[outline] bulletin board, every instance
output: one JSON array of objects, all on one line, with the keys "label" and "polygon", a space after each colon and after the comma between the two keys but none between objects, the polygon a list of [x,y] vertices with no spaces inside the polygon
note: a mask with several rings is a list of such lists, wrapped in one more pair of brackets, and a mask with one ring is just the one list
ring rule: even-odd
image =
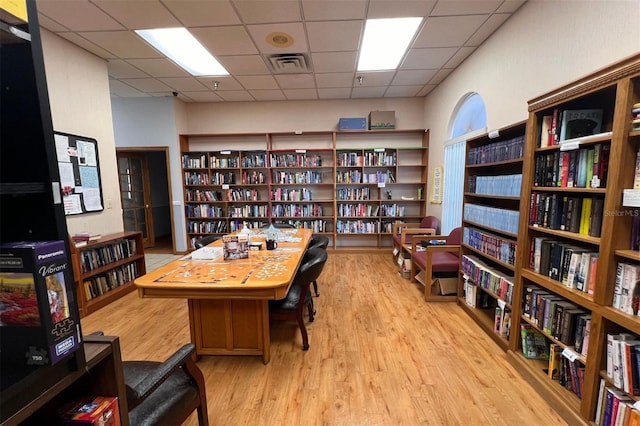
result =
[{"label": "bulletin board", "polygon": [[54,136],[58,166],[63,197],[64,210],[66,215],[73,215],[100,211],[104,211],[97,144],[95,139],[66,133],[54,132]]}]

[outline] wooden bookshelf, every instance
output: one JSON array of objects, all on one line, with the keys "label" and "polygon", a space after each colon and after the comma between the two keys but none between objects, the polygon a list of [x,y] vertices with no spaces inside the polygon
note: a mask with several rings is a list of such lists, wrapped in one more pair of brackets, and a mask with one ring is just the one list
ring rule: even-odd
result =
[{"label": "wooden bookshelf", "polygon": [[121,232],[103,236],[97,240],[91,241],[86,245],[81,247],[76,247],[72,244],[72,257],[74,273],[80,316],[84,317],[135,290],[134,279],[146,273],[142,236],[141,232]]},{"label": "wooden bookshelf", "polygon": [[[411,130],[357,131],[328,131],[276,133],[181,135],[181,143],[187,239],[192,243],[199,237],[211,234],[223,234],[235,231],[246,221],[250,227],[260,227],[272,221],[312,229],[314,233],[328,236],[332,249],[386,249],[392,246],[392,226],[395,221],[416,222],[426,216],[426,204],[428,152],[428,132],[423,129]],[[242,150],[226,150],[232,146],[242,146]],[[255,175],[258,179],[245,179]]]},{"label": "wooden bookshelf", "polygon": [[[640,101],[640,55],[635,55],[529,101],[529,115],[527,123],[518,243],[512,333],[508,346],[508,358],[519,372],[531,383],[570,424],[594,422],[599,403],[599,390],[601,379],[609,386],[614,385],[606,376],[607,352],[607,335],[624,332],[640,335],[640,318],[613,307],[617,264],[622,262],[640,265],[640,256],[629,248],[633,214],[621,205],[623,188],[631,188],[635,168],[636,154],[640,146],[640,141],[630,130],[631,105]],[[553,337],[524,312],[525,290],[534,286],[561,300],[570,302],[590,316],[590,331],[586,350],[577,351],[571,341],[567,344]],[[557,344],[569,354],[575,355],[578,367],[585,366],[580,396],[550,378],[543,370],[549,366],[547,362],[524,358],[519,333],[522,324],[529,324],[542,332],[547,344]],[[572,232],[549,224],[533,223],[538,219],[535,202],[537,194],[560,197],[562,207],[567,204],[567,197],[586,199],[603,198],[603,210],[600,216],[591,214],[589,233]],[[583,144],[579,137],[568,142],[544,146],[543,117],[553,115],[555,111],[578,110],[602,109],[602,117],[599,130],[595,136],[585,136]],[[565,187],[562,183],[563,152],[587,150],[585,156],[592,155],[587,151],[607,149],[609,154],[606,184],[593,180],[578,188]],[[572,246],[597,253],[598,257],[591,293],[572,287],[568,279],[563,285],[562,268],[567,263],[561,256]],[[535,244],[537,238],[547,238],[557,249],[556,264],[560,266],[559,275],[554,277],[554,272],[545,273],[536,261]],[[559,159],[550,182],[540,182],[539,168],[550,156]],[[566,219],[565,211],[557,210],[561,222]],[[597,227],[597,221],[601,221],[601,232],[593,232]],[[599,162],[586,162],[591,167]]]},{"label": "wooden bookshelf", "polygon": [[[525,121],[467,141],[466,145],[465,184],[463,199],[463,242],[461,246],[461,269],[458,285],[458,302],[474,321],[506,351],[510,334],[518,332],[510,326],[509,316],[514,315],[515,292],[516,252],[518,234],[517,215],[521,207],[520,195],[525,137]],[[510,228],[500,226],[507,223],[503,215],[515,216],[516,220]],[[488,273],[493,277],[495,284],[479,283]],[[479,297],[490,303],[480,303]]]}]

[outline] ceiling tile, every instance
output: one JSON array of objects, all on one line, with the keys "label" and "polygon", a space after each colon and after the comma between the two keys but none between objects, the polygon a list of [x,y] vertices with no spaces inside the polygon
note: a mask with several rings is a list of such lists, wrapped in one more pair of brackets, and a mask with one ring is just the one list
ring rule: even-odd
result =
[{"label": "ceiling tile", "polygon": [[127,62],[123,60],[116,59],[112,59],[107,61],[107,65],[108,71],[109,76],[115,78],[140,78],[149,77],[151,76]]},{"label": "ceiling tile", "polygon": [[92,2],[107,13],[116,20],[128,28],[133,29],[168,28],[181,26],[180,22],[158,1],[140,0],[112,1],[114,0],[92,0]]},{"label": "ceiling tile", "polygon": [[[308,51],[304,28],[302,23],[287,23],[283,24],[249,25],[247,28],[259,51],[264,54],[277,53],[302,53]],[[285,33],[291,41],[291,43],[282,47],[270,44],[267,40],[270,35],[275,33]]]},{"label": "ceiling tile", "polygon": [[230,26],[228,27],[219,27],[193,28],[190,30],[197,39],[206,47],[209,52],[215,56],[224,55],[233,55],[254,54],[259,53],[243,26]]},{"label": "ceiling tile", "polygon": [[232,2],[239,14],[243,22],[247,24],[258,23],[265,23],[286,22],[299,21],[301,17],[299,2],[296,0],[264,0],[260,1],[250,0],[233,0]]},{"label": "ceiling tile", "polygon": [[438,70],[438,71],[429,82],[429,84],[436,85],[441,83],[453,70],[454,69],[440,69],[442,70]]},{"label": "ceiling tile", "polygon": [[219,91],[215,93],[226,101],[252,101],[253,99],[251,95],[247,92],[242,90],[236,91]]},{"label": "ceiling tile", "polygon": [[222,56],[217,58],[229,73],[236,76],[243,75],[269,74],[269,71],[262,57],[258,55],[247,55],[243,56]]},{"label": "ceiling tile", "polygon": [[467,46],[478,46],[481,44],[494,32],[507,20],[510,15],[506,14],[492,14],[489,18],[471,37],[465,44]]},{"label": "ceiling tile", "polygon": [[270,89],[279,89],[278,85],[275,79],[270,75],[260,75],[256,76],[238,76],[237,79],[242,86],[246,89],[250,90],[255,89],[261,89],[265,90]]},{"label": "ceiling tile", "polygon": [[454,47],[463,45],[470,38],[473,33],[477,31],[489,15],[471,15],[469,16],[443,17],[432,17],[428,18],[422,30],[414,43],[413,48],[442,47]]},{"label": "ceiling tile", "polygon": [[210,91],[208,92],[200,91],[195,92],[185,92],[182,94],[192,99],[196,102],[221,102],[224,100],[218,96],[214,93]]},{"label": "ceiling tile", "polygon": [[107,32],[79,32],[81,36],[105,49],[123,59],[134,58],[157,58],[163,56],[131,31],[109,31]]},{"label": "ceiling tile", "polygon": [[162,0],[163,4],[187,27],[225,25],[236,25],[241,23],[239,18],[228,0],[207,1],[199,0]]},{"label": "ceiling tile", "polygon": [[197,78],[201,83],[210,88],[213,88],[215,81],[218,81],[218,91],[222,91],[243,90],[243,86],[231,76],[217,76],[215,77],[199,77]]},{"label": "ceiling tile", "polygon": [[306,21],[322,21],[358,19],[364,19],[367,5],[367,0],[343,0],[339,1],[331,0],[303,0],[302,3],[303,14]]},{"label": "ceiling tile", "polygon": [[279,85],[283,89],[315,89],[315,82],[312,74],[288,74],[284,75],[276,75],[275,77]]},{"label": "ceiling tile", "polygon": [[55,32],[69,31],[70,30],[57,22],[42,14],[43,13],[38,13],[38,21],[40,26],[50,31]]},{"label": "ceiling tile", "polygon": [[315,78],[316,80],[317,87],[322,88],[335,88],[346,87],[351,88],[353,81],[354,77],[354,73],[350,72],[345,73],[328,73],[316,74]]},{"label": "ceiling tile", "polygon": [[391,83],[394,85],[423,85],[428,83],[436,74],[437,70],[399,70]]},{"label": "ceiling tile", "polygon": [[136,89],[118,80],[110,79],[109,81],[110,93],[116,95],[120,97],[148,97],[148,95],[143,92]]},{"label": "ceiling tile", "polygon": [[456,53],[442,68],[455,68],[459,66],[477,47],[461,47]]},{"label": "ceiling tile", "polygon": [[371,0],[369,6],[367,16],[368,19],[383,18],[411,17],[420,16],[427,16],[433,8],[437,0]]},{"label": "ceiling tile", "polygon": [[387,87],[354,87],[352,91],[352,98],[382,98]]},{"label": "ceiling tile", "polygon": [[153,78],[142,78],[140,79],[119,79],[124,83],[129,85],[139,90],[146,92],[152,92],[171,91],[171,88],[157,80]]},{"label": "ceiling tile", "polygon": [[311,52],[344,51],[357,50],[360,43],[360,36],[363,30],[363,25],[364,21],[335,21],[331,22],[309,22],[306,25],[310,48]]},{"label": "ceiling tile", "polygon": [[39,13],[55,21],[73,31],[97,31],[120,30],[125,29],[122,25],[87,0],[63,0],[51,1],[40,0],[36,2]]},{"label": "ceiling tile", "polygon": [[440,69],[445,63],[451,59],[458,49],[457,47],[451,47],[449,48],[438,48],[416,49],[412,49],[408,52],[406,57],[400,66],[401,69]]},{"label": "ceiling tile", "polygon": [[[371,86],[385,86],[389,84],[393,78],[396,72],[394,71],[380,71],[376,72],[357,72],[353,82],[354,86],[360,86],[364,87]],[[358,80],[358,76],[363,76],[362,85]]]},{"label": "ceiling tile", "polygon": [[465,1],[461,0],[457,0],[453,1],[439,1],[436,5],[431,13],[432,16],[442,16],[463,15],[486,14],[493,13],[501,4],[504,0],[469,0]]},{"label": "ceiling tile", "polygon": [[427,85],[416,95],[419,96],[425,96],[433,90],[436,86],[437,85]]},{"label": "ceiling tile", "polygon": [[507,0],[502,3],[502,4],[496,11],[496,13],[512,13],[519,9],[526,1],[527,0]]},{"label": "ceiling tile", "polygon": [[356,58],[357,52],[321,52],[319,53],[312,53],[312,60],[315,73],[343,72],[353,72],[355,68]]},{"label": "ceiling tile", "polygon": [[288,100],[314,100],[318,99],[317,93],[315,89],[285,89],[283,91],[285,95]]},{"label": "ceiling tile", "polygon": [[285,95],[279,90],[249,90],[250,94],[258,101],[269,101],[286,100]]},{"label": "ceiling tile", "polygon": [[156,58],[154,59],[130,59],[126,61],[135,67],[140,69],[150,75],[156,77],[179,77],[190,76],[190,74],[185,71],[170,60],[165,58]]},{"label": "ceiling tile", "polygon": [[351,87],[347,88],[324,88],[318,89],[318,94],[320,99],[348,99],[351,94]]},{"label": "ceiling tile", "polygon": [[117,56],[110,52],[78,35],[78,33],[66,32],[56,33],[57,35],[94,54],[102,58],[107,59],[112,58],[116,58]]},{"label": "ceiling tile", "polygon": [[193,77],[176,77],[174,78],[160,78],[159,80],[176,91],[180,92],[206,90],[211,90],[207,87],[200,81]]},{"label": "ceiling tile", "polygon": [[422,85],[413,85],[409,86],[390,86],[387,90],[384,95],[385,98],[394,97],[412,97],[416,95],[423,87]]}]

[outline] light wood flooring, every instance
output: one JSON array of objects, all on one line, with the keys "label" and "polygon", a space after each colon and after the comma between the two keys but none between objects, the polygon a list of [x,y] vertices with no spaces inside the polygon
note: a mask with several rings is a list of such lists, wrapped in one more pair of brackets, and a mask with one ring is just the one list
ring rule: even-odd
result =
[{"label": "light wood flooring", "polygon": [[[211,425],[551,425],[566,424],[508,363],[503,352],[469,318],[455,303],[424,303],[422,286],[410,283],[398,275],[390,255],[331,254],[319,282],[320,297],[315,299],[317,313],[315,321],[307,324],[310,342],[309,352],[302,351],[300,333],[295,322],[274,323],[271,327],[271,362],[265,366],[259,357],[204,356],[198,363],[206,379],[209,416]],[[120,336],[123,359],[163,360],[189,340],[187,301],[172,299],[140,299],[135,292],[82,319],[83,333],[101,330],[106,334]],[[196,425],[197,420],[193,414],[185,424]]]}]

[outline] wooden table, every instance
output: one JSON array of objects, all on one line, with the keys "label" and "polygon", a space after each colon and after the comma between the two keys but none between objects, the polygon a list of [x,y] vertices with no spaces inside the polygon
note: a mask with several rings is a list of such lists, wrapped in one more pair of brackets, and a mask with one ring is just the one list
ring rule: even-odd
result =
[{"label": "wooden table", "polygon": [[[270,342],[268,300],[283,299],[287,293],[313,233],[309,229],[290,230],[282,229],[280,233],[281,239],[276,250],[267,250],[263,238],[252,237],[250,241],[263,241],[262,250],[249,250],[249,259],[224,261],[221,257],[214,260],[192,260],[187,257],[172,262],[135,280],[140,297],[163,298],[188,298],[191,341],[196,345],[196,355],[261,355],[265,364],[270,361]],[[283,236],[289,236],[297,241],[282,241]],[[218,240],[209,247],[222,246],[222,241]]]}]

